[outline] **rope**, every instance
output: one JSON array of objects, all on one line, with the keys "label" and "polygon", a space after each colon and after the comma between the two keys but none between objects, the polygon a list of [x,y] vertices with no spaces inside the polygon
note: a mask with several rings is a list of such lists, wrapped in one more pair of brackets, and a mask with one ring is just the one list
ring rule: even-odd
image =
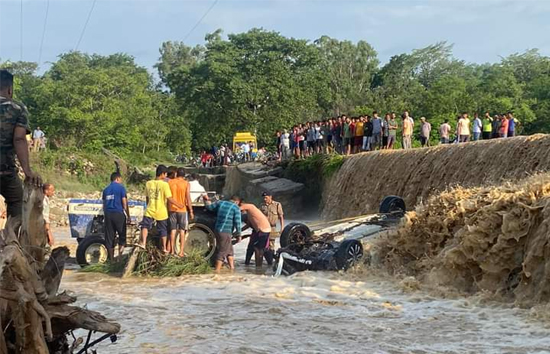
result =
[{"label": "rope", "polygon": [[203,15],[199,20],[191,29],[186,35],[183,39],[183,42],[186,42],[185,41],[199,25],[209,13],[215,6],[218,2],[220,0],[215,0],[214,2]]},{"label": "rope", "polygon": [[41,40],[39,52],[38,65],[40,67],[42,55],[46,29],[49,11],[50,0],[47,0],[45,17],[44,20],[43,30]]},{"label": "rope", "polygon": [[82,40],[88,25],[90,19],[96,3],[97,1],[98,0],[94,0],[91,7],[89,12],[85,23],[83,28],[79,39],[74,50],[77,51],[80,44]]},{"label": "rope", "polygon": [[24,60],[23,59],[23,0],[20,0],[20,61]]}]

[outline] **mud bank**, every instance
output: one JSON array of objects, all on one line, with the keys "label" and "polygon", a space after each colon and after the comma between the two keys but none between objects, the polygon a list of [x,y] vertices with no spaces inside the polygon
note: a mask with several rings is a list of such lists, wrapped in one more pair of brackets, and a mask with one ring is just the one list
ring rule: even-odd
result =
[{"label": "mud bank", "polygon": [[443,191],[448,187],[457,185],[471,187],[500,184],[506,180],[516,180],[539,172],[550,171],[550,135],[539,134],[534,136],[491,140],[460,144],[443,145],[422,149],[370,152],[352,156],[347,159],[325,188],[323,197],[324,205],[322,217],[330,220],[359,215],[376,211],[382,198],[387,195],[398,195],[404,198],[408,207],[412,209],[418,202],[425,200],[434,193]]},{"label": "mud bank", "polygon": [[507,183],[499,187],[456,188],[431,197],[407,215],[401,227],[380,238],[374,246],[382,267],[394,274],[412,275],[422,282],[435,286],[447,286],[469,294],[481,292],[507,300],[511,300],[522,306],[531,306],[541,303],[547,303],[550,299],[550,204],[550,172],[528,178],[516,183]]}]

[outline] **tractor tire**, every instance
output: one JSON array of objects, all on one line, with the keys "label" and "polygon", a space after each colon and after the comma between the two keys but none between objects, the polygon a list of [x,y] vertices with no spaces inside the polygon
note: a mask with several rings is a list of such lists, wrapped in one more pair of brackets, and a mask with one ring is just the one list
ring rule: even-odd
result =
[{"label": "tractor tire", "polygon": [[93,264],[104,263],[107,261],[108,255],[105,240],[102,236],[96,235],[91,235],[82,239],[79,243],[76,252],[76,259],[79,265],[83,267]]}]

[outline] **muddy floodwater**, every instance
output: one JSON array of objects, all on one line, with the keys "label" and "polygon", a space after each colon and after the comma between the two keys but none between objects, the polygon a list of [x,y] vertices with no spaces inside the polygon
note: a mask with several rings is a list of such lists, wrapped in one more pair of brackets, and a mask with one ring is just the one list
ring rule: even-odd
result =
[{"label": "muddy floodwater", "polygon": [[360,274],[342,274],[323,272],[309,272],[278,278],[246,272],[242,265],[236,274],[194,276],[170,279],[152,279],[142,278],[122,279],[99,274],[81,273],[75,270],[67,270],[61,288],[75,291],[79,304],[86,304],[89,309],[96,310],[121,324],[122,330],[116,343],[102,343],[97,348],[99,354],[110,353],[364,353],[550,353],[550,330],[546,323],[535,319],[530,311],[482,301],[478,298],[443,299],[434,297],[419,291],[407,292],[398,281]]}]

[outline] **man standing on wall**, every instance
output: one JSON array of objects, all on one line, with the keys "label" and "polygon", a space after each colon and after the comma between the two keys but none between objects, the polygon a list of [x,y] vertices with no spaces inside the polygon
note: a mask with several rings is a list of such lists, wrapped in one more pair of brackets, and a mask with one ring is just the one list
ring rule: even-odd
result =
[{"label": "man standing on wall", "polygon": [[120,173],[114,172],[110,176],[111,183],[104,190],[102,195],[105,227],[105,238],[108,255],[109,260],[114,260],[114,253],[115,243],[114,245],[115,234],[118,234],[118,254],[119,258],[123,254],[126,243],[127,231],[126,225],[130,218],[129,208],[126,190],[122,183],[122,177]]},{"label": "man standing on wall", "polygon": [[402,148],[405,149],[411,149],[412,147],[412,137],[413,129],[411,121],[408,116],[404,113],[403,112],[402,119],[403,117],[402,144]]},{"label": "man standing on wall", "polygon": [[473,139],[474,141],[478,141],[480,138],[482,131],[482,122],[480,118],[478,117],[478,113],[476,112],[474,116],[475,117],[473,123]]},{"label": "man standing on wall", "polygon": [[463,113],[458,122],[457,130],[459,139],[459,143],[468,142],[470,137],[470,121],[467,113]]},{"label": "man standing on wall", "polygon": [[487,140],[491,138],[492,126],[493,119],[491,117],[489,112],[486,112],[484,117],[482,121],[482,136],[483,140]]},{"label": "man standing on wall", "polygon": [[383,131],[383,121],[379,118],[378,113],[374,110],[372,121],[373,129],[372,133],[371,150],[378,150],[380,147],[382,143]]},{"label": "man standing on wall", "polygon": [[[284,215],[281,203],[274,201],[272,196],[270,192],[265,192],[262,194],[264,202],[261,206],[260,209],[267,218],[271,226],[271,232],[269,236],[269,250],[273,255],[275,251],[275,240],[280,236],[280,232],[284,229]],[[277,230],[277,221],[280,225],[280,230]]]},{"label": "man standing on wall", "polygon": [[450,142],[450,133],[452,128],[451,127],[448,119],[445,119],[444,123],[440,125],[439,131],[441,144],[449,144]]},{"label": "man standing on wall", "polygon": [[25,175],[26,181],[38,187],[42,185],[40,176],[34,174],[30,168],[29,159],[29,153],[26,135],[30,133],[27,108],[24,105],[13,100],[13,75],[6,70],[0,70],[0,193],[5,199],[7,206],[7,217],[14,217],[22,215],[23,209],[23,190],[21,181],[18,176],[15,161],[16,155]]}]

